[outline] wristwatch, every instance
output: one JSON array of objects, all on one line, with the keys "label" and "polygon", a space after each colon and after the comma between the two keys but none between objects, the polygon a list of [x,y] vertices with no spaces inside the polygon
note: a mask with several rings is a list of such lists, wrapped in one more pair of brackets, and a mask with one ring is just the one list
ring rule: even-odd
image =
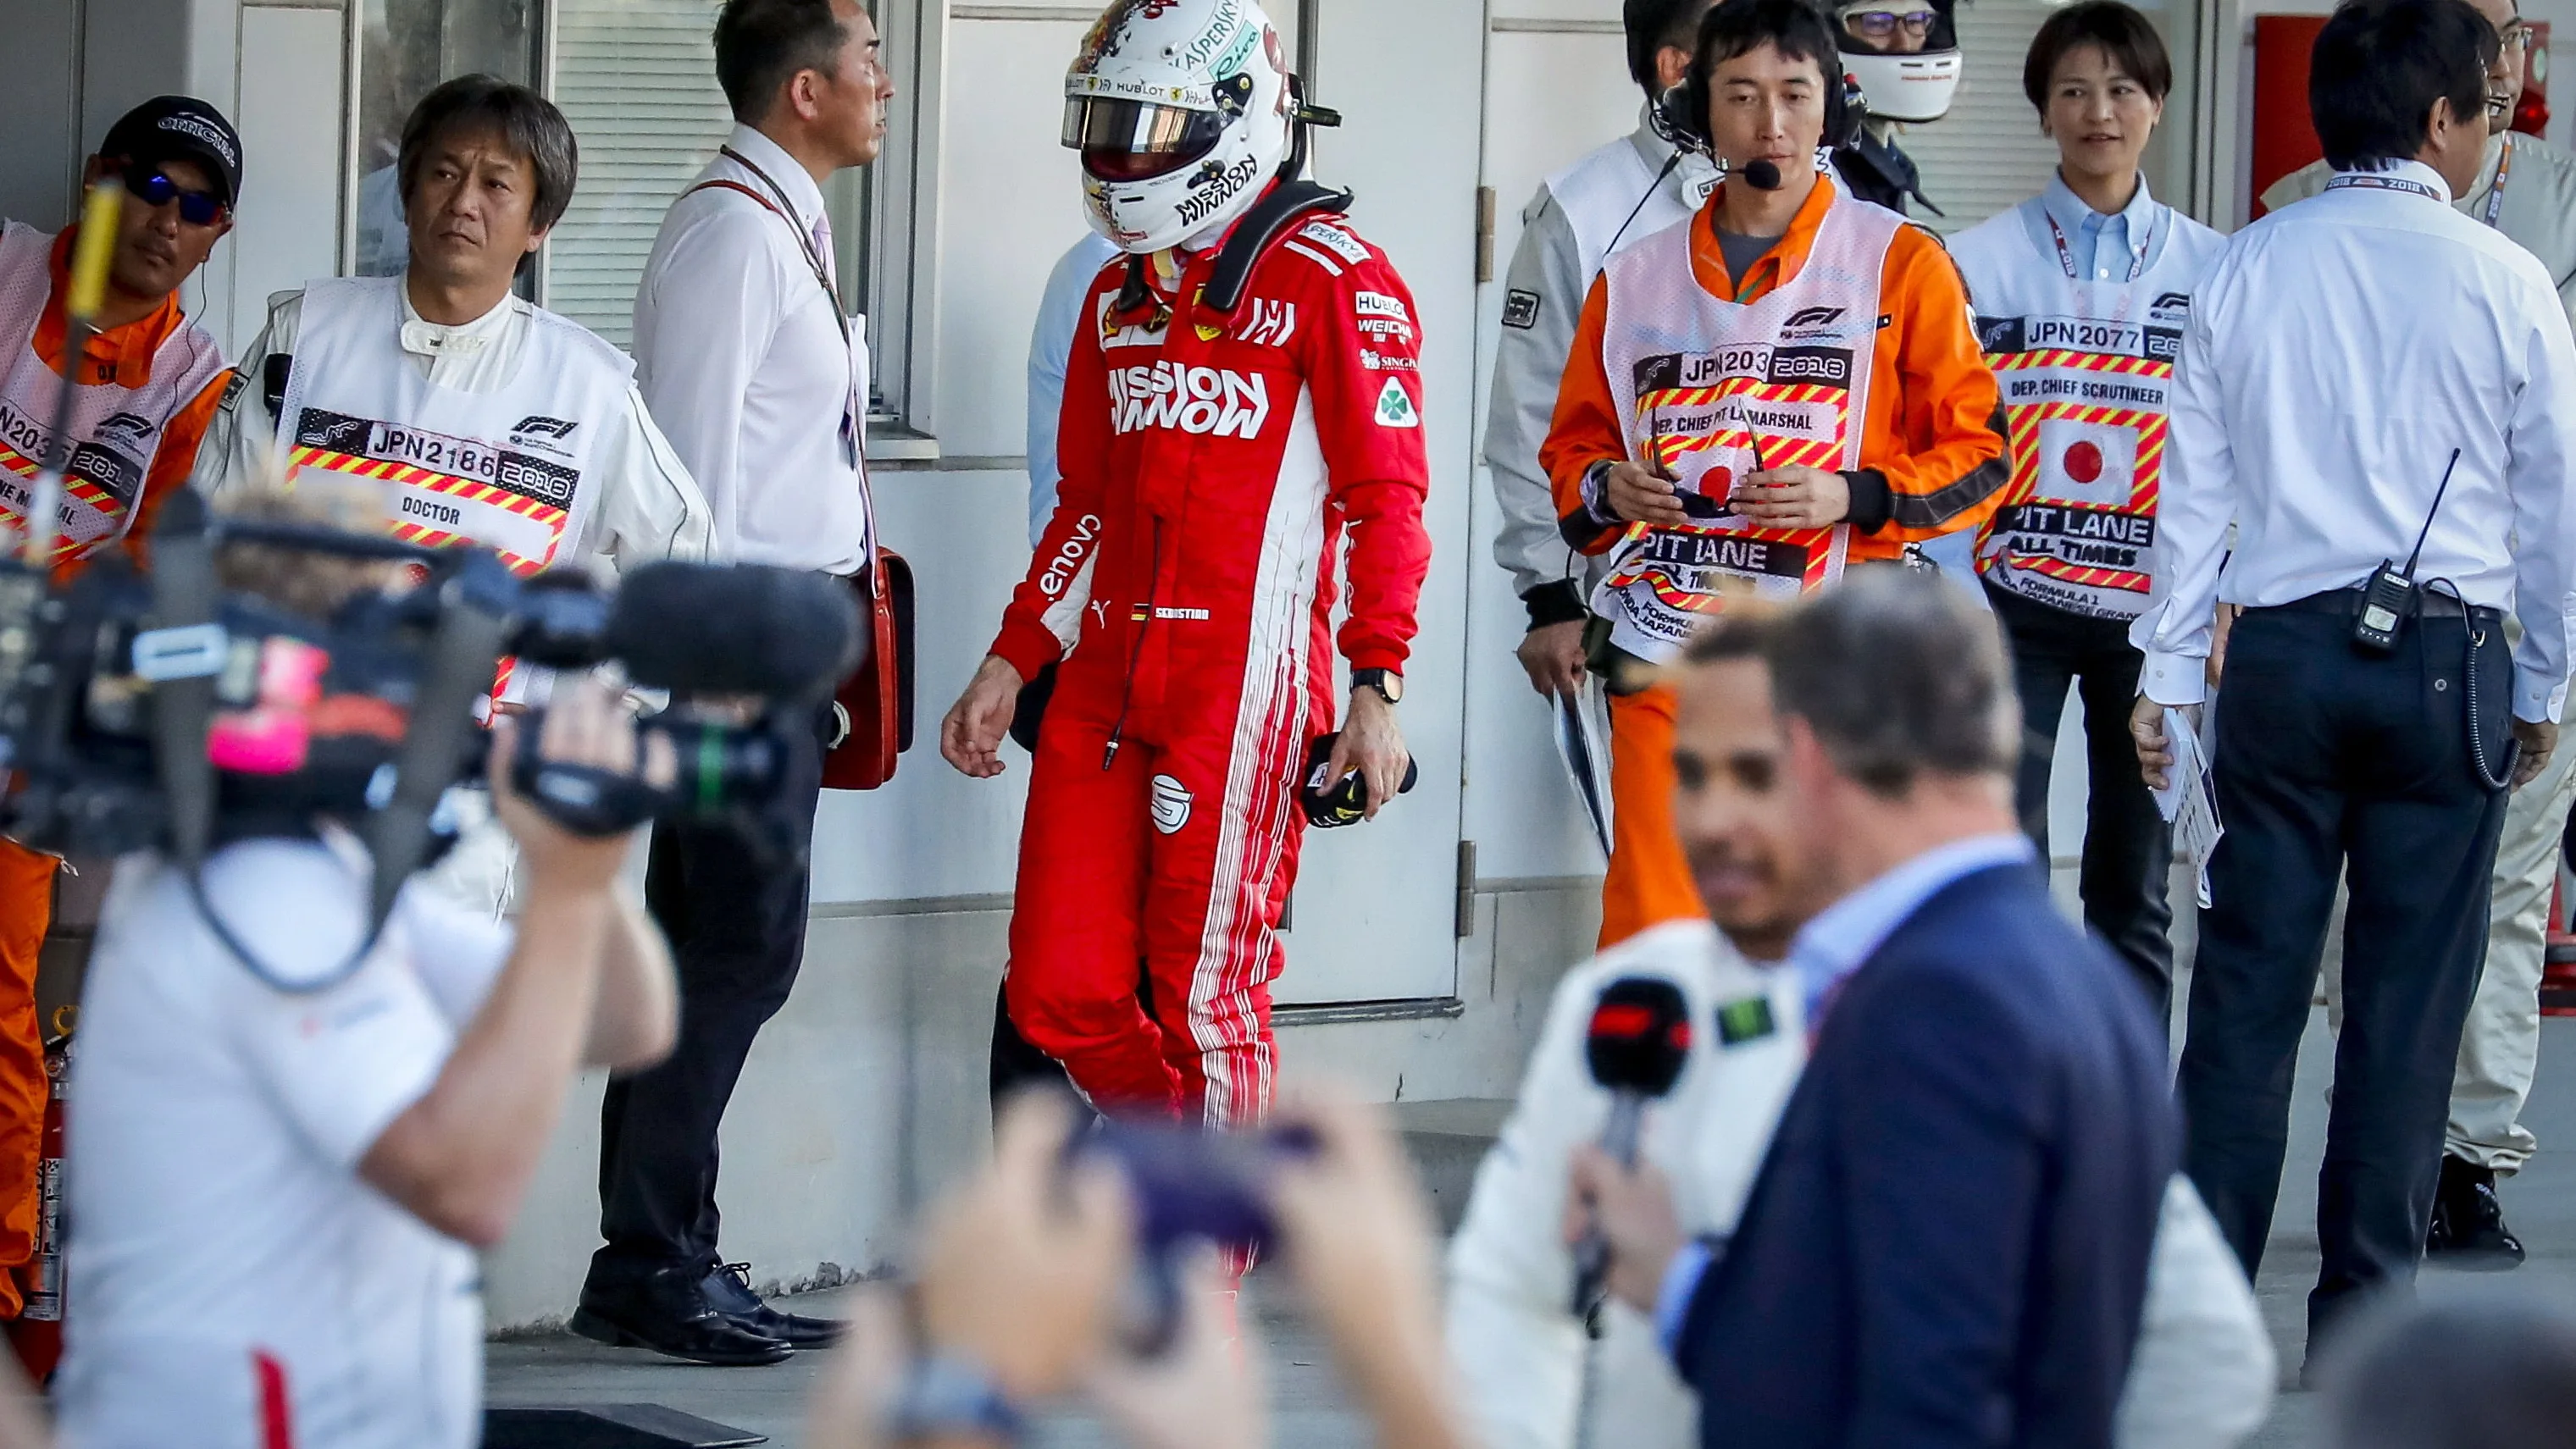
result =
[{"label": "wristwatch", "polygon": [[894,1442],[952,1437],[988,1439],[1006,1445],[1017,1445],[1025,1430],[1025,1419],[986,1371],[972,1361],[949,1355],[933,1355],[915,1359],[883,1419],[887,1437]]},{"label": "wristwatch", "polygon": [[1404,681],[1401,675],[1388,668],[1358,668],[1351,671],[1351,682],[1354,690],[1364,687],[1374,689],[1389,705],[1400,704],[1404,690]]}]

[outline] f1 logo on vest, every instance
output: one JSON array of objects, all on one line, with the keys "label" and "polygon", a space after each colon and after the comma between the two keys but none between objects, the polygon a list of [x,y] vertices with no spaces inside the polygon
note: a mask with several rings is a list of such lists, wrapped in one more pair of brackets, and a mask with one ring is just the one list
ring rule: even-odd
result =
[{"label": "f1 logo on vest", "polygon": [[1270,410],[1265,376],[1162,360],[1151,365],[1112,370],[1108,375],[1113,426],[1119,435],[1149,427],[1178,430],[1189,434],[1252,439],[1259,435]]}]

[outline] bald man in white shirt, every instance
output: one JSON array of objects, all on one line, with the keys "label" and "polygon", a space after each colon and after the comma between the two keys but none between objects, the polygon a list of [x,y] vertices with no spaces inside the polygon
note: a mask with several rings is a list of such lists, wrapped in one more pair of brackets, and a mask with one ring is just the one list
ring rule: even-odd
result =
[{"label": "bald man in white shirt", "polygon": [[[2411,1279],[2422,1252],[2439,1169],[2452,1068],[2484,952],[2490,881],[2508,793],[2548,763],[2568,683],[2576,538],[2565,473],[2576,454],[2576,343],[2548,272],[2531,254],[2448,204],[2479,175],[2495,29],[2463,0],[2352,0],[2330,18],[2313,52],[2311,95],[2318,132],[2338,173],[2323,194],[2238,231],[2199,289],[2181,350],[2159,524],[2156,596],[2131,635],[2147,656],[2132,728],[2151,785],[2172,768],[2164,711],[2199,706],[2216,603],[2239,605],[2214,732],[2215,794],[2226,833],[2211,862],[2179,1086],[2189,1128],[2184,1164],[2251,1273],[2263,1254],[2283,1166],[2291,1075],[2338,877],[2349,871],[2343,1015],[2319,1204],[2322,1275],[2308,1305],[2312,1347],[2368,1289]],[[2504,615],[2527,625],[2509,649]]]},{"label": "bald man in white shirt", "polygon": [[[861,456],[866,386],[863,348],[845,311],[823,186],[837,172],[875,159],[893,89],[869,15],[852,0],[727,0],[715,22],[715,68],[737,122],[718,155],[667,213],[636,295],[634,335],[640,382],[655,414],[709,497],[719,546],[737,560],[856,577],[873,559],[870,504]],[[832,1340],[835,1322],[783,1312],[763,1302],[718,1253],[717,1130],[756,1033],[786,1000],[801,962],[810,881],[804,856],[821,790],[820,732],[789,757],[771,825],[798,845],[794,860],[769,860],[726,827],[658,826],[653,833],[646,899],[673,945],[683,1002],[679,1043],[661,1067],[610,1083],[602,1106],[601,1235],[571,1327],[591,1338],[709,1364],[759,1366]]]}]

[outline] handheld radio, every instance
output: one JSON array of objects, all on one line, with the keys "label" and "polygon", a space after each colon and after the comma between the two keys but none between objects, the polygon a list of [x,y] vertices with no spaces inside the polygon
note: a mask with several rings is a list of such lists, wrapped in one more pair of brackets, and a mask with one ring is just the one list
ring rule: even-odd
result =
[{"label": "handheld radio", "polygon": [[2415,546],[2402,569],[2386,558],[2364,583],[2362,603],[2352,623],[2351,638],[2356,648],[2384,655],[2394,650],[2403,621],[2418,609],[2418,586],[2412,577],[2461,450],[2454,448]]}]

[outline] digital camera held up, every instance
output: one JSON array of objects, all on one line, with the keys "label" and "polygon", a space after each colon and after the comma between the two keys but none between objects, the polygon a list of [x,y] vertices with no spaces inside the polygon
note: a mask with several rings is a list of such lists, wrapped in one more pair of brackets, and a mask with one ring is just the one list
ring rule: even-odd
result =
[{"label": "digital camera held up", "polygon": [[[789,570],[662,563],[635,569],[613,594],[571,569],[519,579],[486,549],[438,548],[302,523],[216,519],[193,491],[162,505],[147,577],[120,553],[102,554],[67,585],[22,562],[0,562],[0,830],[41,850],[108,854],[153,847],[191,871],[214,844],[263,834],[307,834],[318,817],[354,830],[374,857],[380,906],[446,843],[446,792],[481,779],[489,737],[475,718],[502,657],[561,670],[617,662],[632,685],[671,692],[671,705],[639,726],[671,736],[682,774],[669,790],[530,758],[514,762],[515,781],[537,807],[574,831],[609,835],[657,818],[754,820],[779,787],[794,731],[812,737],[820,704],[857,663],[858,634],[849,592],[830,579]],[[288,608],[277,589],[223,589],[217,562],[231,545],[254,545],[300,576],[304,568],[372,582],[341,591],[327,608]]]}]

